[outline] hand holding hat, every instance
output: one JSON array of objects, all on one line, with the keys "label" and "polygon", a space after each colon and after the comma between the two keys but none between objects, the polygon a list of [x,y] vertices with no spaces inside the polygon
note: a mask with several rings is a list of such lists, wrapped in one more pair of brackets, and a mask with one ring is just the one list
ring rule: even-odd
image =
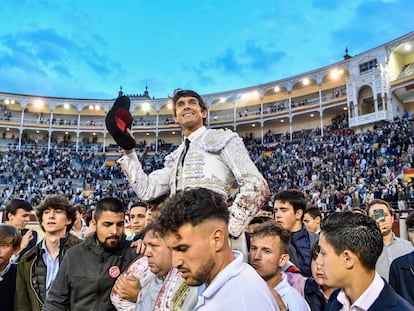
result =
[{"label": "hand holding hat", "polygon": [[117,145],[126,150],[130,150],[136,148],[136,142],[134,138],[128,133],[128,129],[131,130],[133,119],[132,115],[129,111],[130,107],[130,101],[129,97],[125,96],[119,96],[116,100],[113,106],[107,114],[105,120],[106,128],[117,144]]}]

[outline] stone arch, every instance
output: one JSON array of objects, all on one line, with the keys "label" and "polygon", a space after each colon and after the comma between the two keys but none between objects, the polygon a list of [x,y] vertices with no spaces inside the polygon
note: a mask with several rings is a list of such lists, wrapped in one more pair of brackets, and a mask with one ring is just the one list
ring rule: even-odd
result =
[{"label": "stone arch", "polygon": [[358,114],[359,116],[375,112],[375,103],[372,89],[369,85],[364,85],[359,89],[357,99],[358,97]]}]

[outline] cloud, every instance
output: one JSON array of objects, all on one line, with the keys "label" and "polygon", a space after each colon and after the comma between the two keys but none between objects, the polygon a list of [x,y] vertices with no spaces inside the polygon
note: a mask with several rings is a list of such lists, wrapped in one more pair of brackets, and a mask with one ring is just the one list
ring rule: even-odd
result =
[{"label": "cloud", "polygon": [[122,70],[122,66],[117,62],[105,56],[98,52],[99,46],[94,46],[78,42],[73,38],[59,34],[54,29],[37,29],[13,34],[7,34],[0,37],[0,49],[7,51],[0,56],[0,62],[3,67],[14,68],[23,70],[29,74],[33,74],[49,76],[58,75],[63,75],[69,78],[77,74],[76,70],[82,63],[86,65],[86,70],[90,70],[92,74],[104,77],[112,72],[116,74]]},{"label": "cloud", "polygon": [[[397,0],[393,2],[389,1],[364,1],[355,8],[353,16],[346,25],[336,29],[331,33],[332,42],[343,42],[343,47],[348,46],[351,55],[357,54],[385,43],[396,38],[396,32],[400,35],[404,35],[412,30],[412,13],[414,10],[414,2],[411,0]],[[407,8],[402,11],[402,7]]]},{"label": "cloud", "polygon": [[267,49],[259,46],[255,41],[251,40],[246,43],[245,50],[245,54],[250,60],[249,69],[262,72],[267,72],[272,71],[274,67],[278,64],[283,61],[286,56],[286,52],[275,50],[271,45]]}]

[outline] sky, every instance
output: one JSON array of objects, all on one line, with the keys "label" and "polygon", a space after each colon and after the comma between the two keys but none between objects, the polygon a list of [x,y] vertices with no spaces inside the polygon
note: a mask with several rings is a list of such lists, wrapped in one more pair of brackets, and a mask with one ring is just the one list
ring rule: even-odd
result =
[{"label": "sky", "polygon": [[359,54],[414,31],[413,15],[414,0],[291,0],[287,1],[265,0],[179,0],[175,1],[159,0],[70,0],[2,0],[0,8],[0,92],[73,98],[110,99],[117,97],[121,85],[125,94],[143,94],[147,85],[150,97],[165,98],[173,94],[174,88],[193,89],[203,95],[232,90],[275,81],[313,70],[341,61],[347,47],[351,56]]}]

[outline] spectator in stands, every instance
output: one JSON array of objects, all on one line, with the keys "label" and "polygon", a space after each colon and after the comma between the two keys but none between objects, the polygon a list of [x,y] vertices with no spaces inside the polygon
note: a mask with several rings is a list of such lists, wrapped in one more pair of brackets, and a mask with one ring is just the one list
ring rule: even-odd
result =
[{"label": "spectator in stands", "polygon": [[407,195],[405,191],[402,186],[403,185],[398,185],[397,192],[397,196],[398,200],[397,202],[399,211],[400,210],[404,210],[406,209],[407,201]]},{"label": "spectator in stands", "polygon": [[15,198],[8,201],[5,212],[6,218],[7,223],[13,226],[19,230],[22,236],[21,243],[19,251],[12,256],[12,261],[16,262],[29,250],[35,246],[38,241],[38,233],[34,230],[26,228],[30,220],[30,216],[33,209],[32,205],[27,201],[20,199]]},{"label": "spectator in stands", "polygon": [[321,265],[316,262],[320,249],[318,243],[315,243],[311,249],[312,262],[311,263],[312,277],[306,279],[304,287],[304,296],[310,307],[312,311],[324,311],[326,305],[330,296],[336,288],[327,285]]},{"label": "spectator in stands", "polygon": [[288,189],[277,193],[274,197],[275,220],[283,228],[287,230],[291,233],[291,246],[289,250],[289,254],[292,262],[297,266],[298,266],[302,274],[307,277],[311,277],[311,262],[310,251],[311,247],[319,238],[317,234],[307,231],[303,223],[303,216],[307,203],[304,193],[295,189]]},{"label": "spectator in stands", "polygon": [[146,219],[147,205],[146,203],[141,201],[137,201],[131,205],[129,212],[129,222],[133,233],[127,237],[127,240],[133,241],[134,240],[143,239],[143,237],[142,233],[145,227],[146,223]]},{"label": "spectator in stands", "polygon": [[16,284],[17,264],[10,261],[12,255],[17,253],[20,249],[21,237],[20,231],[13,226],[6,224],[0,224],[0,305],[2,310],[9,311],[13,311],[14,307],[14,301],[16,289]]},{"label": "spectator in stands", "polygon": [[269,190],[266,182],[250,158],[243,142],[237,133],[227,130],[208,129],[204,126],[208,110],[204,101],[199,94],[191,90],[180,90],[174,93],[173,102],[173,111],[175,120],[180,126],[186,139],[173,153],[166,157],[164,168],[153,172],[149,175],[145,174],[134,150],[125,150],[122,158],[118,160],[123,171],[138,197],[146,201],[151,200],[162,195],[173,194],[184,189],[196,187],[203,187],[213,190],[227,199],[232,185],[236,180],[240,187],[239,191],[230,209],[229,233],[232,238],[244,237],[243,233],[250,221],[265,202],[269,195]]},{"label": "spectator in stands", "polygon": [[87,236],[85,242],[70,249],[64,258],[43,308],[44,311],[59,310],[100,310],[104,311],[115,310],[110,299],[110,293],[116,279],[128,266],[136,256],[135,249],[130,247],[130,242],[125,240],[124,231],[124,225],[125,217],[123,204],[119,199],[111,197],[105,197],[97,203],[95,212],[96,230],[95,234]]},{"label": "spectator in stands", "polygon": [[29,310],[41,310],[49,291],[68,249],[81,241],[78,238],[70,234],[69,232],[76,218],[76,209],[66,198],[59,196],[48,196],[36,209],[36,216],[42,229],[45,233],[44,239],[28,252],[20,259],[18,267],[15,308],[20,311]]},{"label": "spectator in stands", "polygon": [[188,286],[199,286],[199,296],[195,310],[234,310],[278,310],[275,300],[266,284],[254,270],[251,266],[244,262],[242,254],[238,251],[232,251],[228,242],[228,231],[229,213],[226,200],[216,192],[201,188],[193,188],[175,194],[164,202],[162,211],[158,220],[158,224],[161,232],[166,238],[167,244],[172,251],[172,260],[173,266],[178,268]]},{"label": "spectator in stands", "polygon": [[282,228],[271,220],[258,226],[252,234],[251,241],[251,245],[249,253],[249,263],[266,282],[270,288],[274,288],[276,292],[280,295],[285,306],[289,310],[310,310],[309,306],[303,297],[288,282],[287,275],[282,271],[282,267],[288,262],[289,258],[288,251],[290,244],[290,232]]},{"label": "spectator in stands", "polygon": [[309,232],[312,232],[318,234],[320,233],[320,223],[322,219],[322,214],[319,208],[315,206],[311,206],[307,207],[304,213],[303,222],[306,228]]},{"label": "spectator in stands", "polygon": [[392,230],[394,219],[394,213],[388,202],[380,199],[374,199],[367,207],[367,214],[376,221],[381,231],[383,238],[383,250],[376,263],[376,270],[387,282],[389,279],[389,273],[391,264],[393,260],[410,252],[414,251],[414,246],[409,241],[396,237]]},{"label": "spectator in stands", "polygon": [[383,239],[376,222],[368,216],[347,212],[343,213],[333,213],[323,220],[321,226],[321,233],[319,241],[320,250],[316,263],[321,266],[327,285],[339,288],[332,293],[324,311],[355,310],[413,310],[412,306],[397,294],[388,283],[383,280],[375,270],[376,261],[380,255],[383,248]]}]

